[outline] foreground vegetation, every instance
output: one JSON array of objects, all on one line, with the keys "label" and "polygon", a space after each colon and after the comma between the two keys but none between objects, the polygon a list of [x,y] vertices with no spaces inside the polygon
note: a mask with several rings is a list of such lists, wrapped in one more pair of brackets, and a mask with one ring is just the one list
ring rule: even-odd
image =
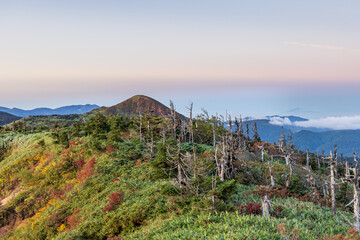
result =
[{"label": "foreground vegetation", "polygon": [[[303,153],[294,150],[294,171],[289,177],[289,168],[277,146],[261,142],[254,129],[253,134],[240,132],[238,145],[234,148],[231,168],[226,168],[223,175],[219,174],[218,161],[222,158],[220,146],[225,147],[224,136],[230,137],[228,131],[221,122],[203,115],[191,120],[185,131],[178,125],[174,128],[171,120],[149,114],[131,119],[119,116],[106,117],[98,114],[83,122],[76,122],[71,125],[59,123],[43,128],[28,130],[21,128],[14,131],[7,129],[0,135],[0,238],[7,239],[359,239],[357,233],[351,232],[352,227],[350,223],[352,207],[344,207],[351,199],[352,190],[349,184],[338,185],[338,214],[333,218],[329,196],[320,191],[316,195],[308,182],[307,172],[302,169],[305,159]],[[330,164],[318,167],[314,155],[309,161],[319,185],[328,179]],[[263,217],[262,201],[265,195],[270,197],[270,216]],[[271,186],[268,161],[272,163],[276,186]],[[343,170],[342,166],[338,167],[339,175]]]}]

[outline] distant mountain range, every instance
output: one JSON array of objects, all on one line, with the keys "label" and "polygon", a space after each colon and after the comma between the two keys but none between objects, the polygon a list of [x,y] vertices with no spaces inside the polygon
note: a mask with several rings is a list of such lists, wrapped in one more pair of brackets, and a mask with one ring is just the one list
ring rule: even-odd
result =
[{"label": "distant mountain range", "polygon": [[1,112],[0,110],[0,126],[10,123],[19,119],[21,118],[16,116],[15,116],[5,112]]},{"label": "distant mountain range", "polygon": [[[333,151],[336,142],[338,145],[338,152],[350,157],[353,153],[353,149],[358,152],[360,152],[360,130],[335,130],[315,128],[308,128],[291,125],[279,125],[271,124],[270,119],[274,117],[278,117],[283,119],[288,118],[291,122],[300,121],[307,121],[307,119],[294,116],[270,116],[265,119],[261,119],[246,121],[251,127],[256,121],[259,137],[260,135],[261,140],[266,141],[271,143],[278,142],[283,131],[288,138],[291,131],[292,133],[293,141],[296,147],[304,152],[308,147],[311,152],[319,152],[319,155],[323,149],[328,156],[331,149]],[[252,135],[254,133],[250,131]]]},{"label": "distant mountain range", "polygon": [[38,108],[31,110],[25,110],[17,108],[12,108],[0,107],[0,112],[4,112],[20,117],[36,116],[47,115],[62,115],[77,114],[81,114],[89,112],[95,109],[99,108],[99,106],[97,105],[85,104],[87,105],[76,105],[66,106],[54,109],[46,108]]},{"label": "distant mountain range", "polygon": [[[269,116],[264,119],[245,119],[244,123],[248,123],[251,127],[256,121],[259,136],[263,140],[271,143],[278,142],[283,131],[287,137],[292,131],[293,141],[297,148],[304,151],[307,147],[312,152],[319,151],[320,154],[323,149],[327,155],[334,148],[334,144],[338,143],[338,151],[346,156],[352,156],[353,150],[360,152],[360,130],[334,130],[323,128],[313,128],[297,126],[291,123],[297,122],[308,121],[308,119],[295,116],[280,116],[276,115]],[[79,121],[94,114],[100,113],[106,115],[114,115],[118,114],[131,117],[141,114],[151,113],[157,116],[170,116],[170,108],[156,100],[146,96],[140,95],[136,95],[116,105],[109,107],[100,107],[96,105],[77,105],[61,107],[56,109],[43,108],[39,108],[31,110],[24,110],[16,108],[11,109],[0,107],[0,126],[19,119],[20,117],[37,116],[45,116],[40,119],[44,125],[47,121],[50,125],[56,122]],[[50,118],[45,117],[48,115],[70,115],[73,114],[86,114],[75,116],[58,116],[58,119]],[[39,120],[37,117],[24,118],[30,125]],[[187,118],[179,113],[176,113],[182,120]],[[281,124],[277,124],[276,121],[281,122]]]}]

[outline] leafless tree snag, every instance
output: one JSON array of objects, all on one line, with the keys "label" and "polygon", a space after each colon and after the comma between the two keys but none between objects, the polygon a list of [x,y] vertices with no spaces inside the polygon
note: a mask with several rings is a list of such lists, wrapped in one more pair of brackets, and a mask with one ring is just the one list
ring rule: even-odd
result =
[{"label": "leafless tree snag", "polygon": [[336,204],[335,187],[335,159],[333,157],[332,152],[330,152],[330,175],[331,179],[330,184],[331,197],[332,215],[335,216],[336,214]]},{"label": "leafless tree snag", "polygon": [[359,205],[359,180],[358,167],[358,163],[356,158],[356,154],[354,151],[354,155],[355,167],[351,170],[353,171],[353,175],[349,175],[342,180],[353,184],[354,193],[353,195],[353,199],[348,205],[352,203],[353,203],[354,208],[354,212],[353,216],[354,220],[354,227],[358,232],[360,229],[359,216],[360,212]]},{"label": "leafless tree snag", "polygon": [[275,180],[273,175],[272,162],[273,161],[269,161],[268,163],[269,169],[270,180],[271,184],[270,182],[272,189],[275,185]]},{"label": "leafless tree snag", "polygon": [[171,118],[172,129],[172,133],[175,140],[177,136],[176,135],[176,129],[177,125],[176,118],[176,113],[174,105],[172,101],[170,101]]},{"label": "leafless tree snag", "polygon": [[306,168],[309,169],[309,150],[307,147],[306,152]]},{"label": "leafless tree snag", "polygon": [[270,213],[269,211],[271,204],[271,203],[267,195],[266,194],[262,200],[262,216],[265,217],[270,217]]},{"label": "leafless tree snag", "polygon": [[304,167],[302,168],[308,172],[308,180],[310,184],[312,191],[313,195],[315,195],[319,194],[318,189],[315,178],[313,176],[312,171],[310,166],[305,168]]}]

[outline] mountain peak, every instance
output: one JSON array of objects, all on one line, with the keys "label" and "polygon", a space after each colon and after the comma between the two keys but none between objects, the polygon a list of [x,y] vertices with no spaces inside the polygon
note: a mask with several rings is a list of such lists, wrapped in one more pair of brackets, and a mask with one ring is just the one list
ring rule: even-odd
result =
[{"label": "mountain peak", "polygon": [[[141,114],[151,113],[157,116],[169,116],[171,113],[171,109],[160,102],[150,97],[143,95],[136,95],[116,105],[109,107],[103,107],[99,109],[92,111],[96,113],[101,113],[107,115],[114,115],[118,114],[131,117],[133,116],[137,116]],[[176,113],[181,118],[185,118],[182,114]]]}]

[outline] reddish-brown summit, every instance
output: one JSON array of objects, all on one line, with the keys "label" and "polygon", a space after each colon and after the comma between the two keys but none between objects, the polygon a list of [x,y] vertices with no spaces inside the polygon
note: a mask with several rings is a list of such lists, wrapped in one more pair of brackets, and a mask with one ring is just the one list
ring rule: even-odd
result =
[{"label": "reddish-brown summit", "polygon": [[[116,105],[109,107],[103,107],[95,110],[92,112],[98,112],[107,115],[114,115],[118,114],[130,117],[137,116],[141,114],[143,115],[149,113],[153,114],[157,116],[170,116],[171,112],[170,108],[166,106],[158,101],[152,98],[142,95],[136,95]],[[177,114],[181,118],[185,117],[178,113]]]}]

